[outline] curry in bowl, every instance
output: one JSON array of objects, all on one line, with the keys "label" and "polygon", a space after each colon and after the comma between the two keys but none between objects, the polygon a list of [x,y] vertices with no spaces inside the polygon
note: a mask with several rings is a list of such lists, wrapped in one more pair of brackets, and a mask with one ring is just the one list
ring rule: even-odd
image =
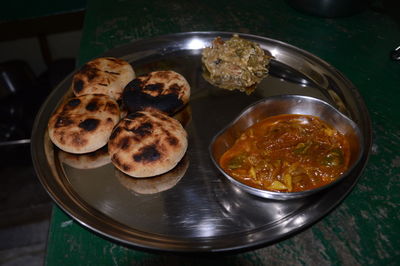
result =
[{"label": "curry in bowl", "polygon": [[284,114],[267,118],[255,124],[242,133],[233,146],[224,153],[220,160],[220,164],[224,171],[239,181],[252,187],[274,191],[291,192],[297,192],[316,188],[328,184],[340,176],[347,170],[350,156],[349,142],[346,137],[331,126],[314,116],[290,114]]},{"label": "curry in bowl", "polygon": [[218,169],[233,183],[250,193],[263,197],[275,199],[286,199],[306,196],[329,186],[344,178],[358,161],[362,152],[362,137],[356,124],[328,103],[316,98],[297,95],[283,95],[263,99],[249,107],[230,124],[215,136],[210,145],[211,158]]}]

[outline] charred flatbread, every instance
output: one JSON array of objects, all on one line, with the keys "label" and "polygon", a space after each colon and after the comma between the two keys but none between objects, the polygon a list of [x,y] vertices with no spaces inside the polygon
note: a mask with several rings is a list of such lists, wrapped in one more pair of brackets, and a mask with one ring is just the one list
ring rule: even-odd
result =
[{"label": "charred flatbread", "polygon": [[190,96],[190,86],[184,77],[179,73],[172,71],[154,71],[146,75],[140,76],[128,83],[124,90],[122,98],[124,105],[128,108],[129,112],[134,112],[150,108],[154,108],[170,115],[176,112],[188,103]]},{"label": "charred flatbread", "polygon": [[131,65],[126,61],[121,59],[110,57],[101,57],[87,62],[78,72],[74,74],[72,84],[72,89],[75,95],[78,96],[88,94],[102,94],[107,95],[116,100],[120,100],[123,91],[125,87],[131,80],[135,78],[135,73]]},{"label": "charred flatbread", "polygon": [[53,143],[62,150],[67,152],[80,154],[92,152],[106,145],[113,129],[120,119],[120,113],[118,105],[116,101],[105,95],[86,95],[70,98],[58,107],[56,111],[51,117],[48,123],[48,128],[49,136]]},{"label": "charred flatbread", "polygon": [[154,176],[162,174],[174,168],[184,155],[187,148],[187,134],[179,121],[160,112],[154,111],[140,111],[128,114],[115,128],[109,140],[108,147],[112,163],[121,171],[131,176],[140,178]]}]

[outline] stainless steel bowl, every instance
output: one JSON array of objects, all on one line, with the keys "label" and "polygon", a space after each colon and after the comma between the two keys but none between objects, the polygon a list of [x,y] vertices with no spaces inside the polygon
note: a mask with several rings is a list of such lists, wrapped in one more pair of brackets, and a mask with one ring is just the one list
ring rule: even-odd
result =
[{"label": "stainless steel bowl", "polygon": [[[351,120],[329,104],[319,99],[307,96],[295,95],[281,95],[263,99],[246,108],[235,120],[228,125],[213,138],[209,148],[210,154],[213,162],[218,169],[235,185],[251,194],[265,198],[280,200],[284,200],[305,197],[330,187],[343,180],[358,162],[363,152],[363,138],[357,125]],[[220,157],[234,144],[236,139],[249,127],[258,122],[268,117],[281,114],[293,114],[312,115],[318,117],[335,128],[350,140],[350,146],[351,156],[348,170],[341,176],[333,182],[329,184],[315,189],[298,192],[276,192],[259,189],[246,185],[238,181],[225,172],[219,165]]]}]

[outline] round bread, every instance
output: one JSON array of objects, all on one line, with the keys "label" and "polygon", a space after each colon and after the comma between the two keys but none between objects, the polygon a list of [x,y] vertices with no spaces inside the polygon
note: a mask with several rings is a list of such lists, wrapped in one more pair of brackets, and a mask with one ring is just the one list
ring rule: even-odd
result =
[{"label": "round bread", "polygon": [[59,106],[56,111],[49,120],[48,125],[49,136],[53,143],[61,149],[67,152],[80,154],[85,153],[92,152],[107,144],[110,135],[114,127],[118,122],[120,118],[120,114],[118,105],[116,101],[105,95],[85,95],[71,98]]},{"label": "round bread", "polygon": [[78,96],[88,94],[102,94],[107,95],[116,100],[120,99],[125,86],[133,79],[135,78],[135,74],[131,65],[124,60],[111,57],[105,57],[92,60],[85,64],[79,71],[74,74],[72,84],[72,89],[75,95]]},{"label": "round bread", "polygon": [[130,112],[134,112],[148,108],[154,108],[170,115],[181,109],[184,105],[188,103],[190,96],[190,86],[184,77],[178,73],[173,71],[154,71],[146,75],[140,76],[128,83],[123,92],[122,100]]},{"label": "round bread", "polygon": [[70,153],[60,150],[58,154],[59,160],[63,163],[77,169],[93,169],[98,168],[107,164],[111,163],[110,157],[108,153],[107,144],[101,148],[93,152],[81,154],[76,154]]},{"label": "round bread", "polygon": [[122,120],[115,128],[109,140],[108,147],[112,162],[118,169],[127,174],[134,177],[148,177],[162,174],[174,168],[184,155],[187,148],[187,133],[178,121],[158,111],[140,111],[130,114]]},{"label": "round bread", "polygon": [[163,174],[152,177],[146,178],[136,178],[129,176],[118,170],[116,170],[116,176],[118,180],[124,187],[133,192],[140,194],[153,194],[168,190],[174,187],[181,179],[184,176],[189,165],[189,161],[185,155],[182,160],[171,170]]}]

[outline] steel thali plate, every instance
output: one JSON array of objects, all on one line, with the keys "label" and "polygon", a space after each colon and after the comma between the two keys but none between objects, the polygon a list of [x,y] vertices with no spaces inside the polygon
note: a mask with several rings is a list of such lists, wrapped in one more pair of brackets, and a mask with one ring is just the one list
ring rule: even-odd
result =
[{"label": "steel thali plate", "polygon": [[[275,57],[270,66],[270,74],[251,95],[218,89],[207,83],[201,75],[201,51],[216,37],[229,38],[233,33],[221,32],[188,32],[140,40],[111,50],[101,56],[120,57],[130,62],[138,75],[155,70],[174,70],[184,75],[192,87],[190,104],[180,113],[189,137],[189,146],[184,160],[180,165],[180,173],[173,177],[145,182],[134,182],[120,176],[110,162],[92,169],[80,169],[70,166],[62,160],[61,152],[50,141],[47,134],[47,121],[59,103],[70,94],[71,74],[56,88],[43,105],[36,119],[31,143],[34,165],[40,181],[57,205],[82,225],[102,235],[129,245],[154,250],[180,252],[215,252],[247,250],[277,242],[303,230],[322,218],[345,198],[356,183],[367,161],[371,145],[371,125],[367,110],[361,96],[351,82],[332,66],[314,55],[288,44],[275,40],[253,35],[240,34],[241,37],[258,43]],[[297,94],[315,97],[330,103],[357,123],[364,137],[364,153],[360,161],[347,178],[333,187],[315,195],[301,199],[281,201],[264,199],[249,194],[232,185],[213,165],[208,152],[208,147],[213,136],[236,117],[247,106],[265,97],[283,94]]]}]

